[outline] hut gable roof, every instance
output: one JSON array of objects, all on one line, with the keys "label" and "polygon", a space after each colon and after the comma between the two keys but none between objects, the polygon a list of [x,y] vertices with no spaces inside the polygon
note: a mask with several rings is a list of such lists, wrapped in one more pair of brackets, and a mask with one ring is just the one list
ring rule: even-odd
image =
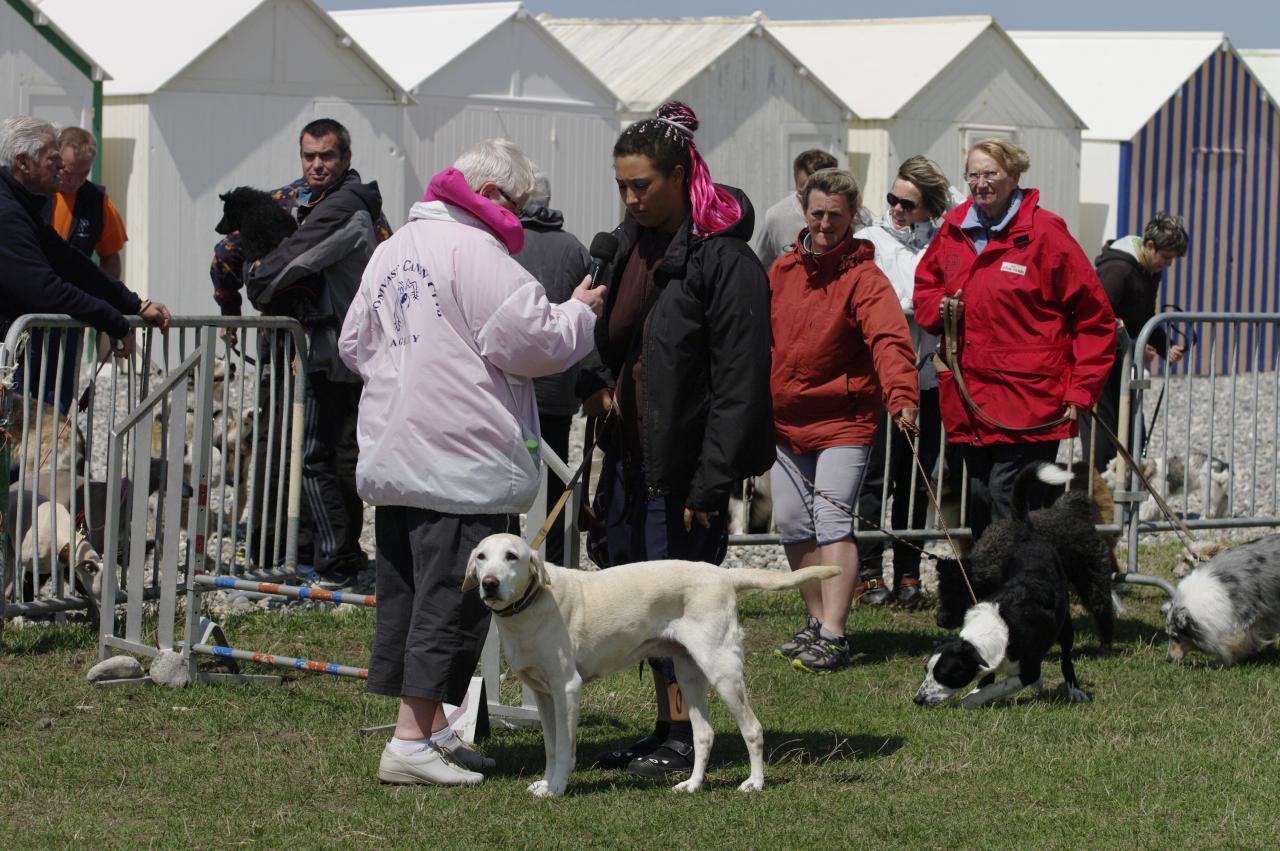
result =
[{"label": "hut gable roof", "polygon": [[1111,141],[1129,141],[1215,51],[1230,46],[1225,33],[1215,32],[1012,31],[1009,35],[1087,124],[1084,139]]},{"label": "hut gable roof", "polygon": [[[791,51],[763,25],[764,15],[757,13],[751,16],[660,19],[595,19],[538,17],[540,21],[611,88],[631,112],[642,113],[654,111],[744,38],[755,35],[767,38],[805,74],[809,73]],[[845,110],[850,106],[816,74],[809,74],[816,85]]]},{"label": "hut gable roof", "polygon": [[1238,53],[1245,62],[1251,72],[1268,92],[1273,102],[1280,104],[1280,49],[1239,49]]},{"label": "hut gable roof", "polygon": [[25,8],[31,16],[31,21],[37,29],[44,28],[50,31],[78,56],[90,70],[88,76],[93,80],[110,80],[111,76],[89,51],[76,42],[64,27],[60,26],[58,14],[48,8],[49,4],[36,0],[14,0],[18,5]]},{"label": "hut gable roof", "polygon": [[[260,8],[273,0],[215,0],[211,2],[180,2],[170,0],[39,0],[39,7],[53,16],[112,71],[112,80],[104,84],[104,94],[112,96],[144,96],[157,92],[215,47],[229,32]],[[312,0],[296,0],[306,5],[329,26],[338,43],[351,44],[350,38],[340,26]],[[398,91],[392,77],[358,48],[357,54],[390,89]]]}]

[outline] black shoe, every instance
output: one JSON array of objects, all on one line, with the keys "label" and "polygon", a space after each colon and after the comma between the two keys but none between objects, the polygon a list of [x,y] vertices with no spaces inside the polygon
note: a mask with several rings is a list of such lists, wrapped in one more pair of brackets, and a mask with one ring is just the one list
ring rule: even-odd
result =
[{"label": "black shoe", "polygon": [[652,777],[657,777],[672,773],[692,771],[694,751],[692,744],[675,739],[669,739],[648,755],[637,757],[630,762],[626,769],[628,773]]},{"label": "black shoe", "polygon": [[881,577],[871,577],[855,586],[854,597],[855,604],[881,606],[887,604],[890,599],[890,590]]},{"label": "black shoe", "polygon": [[596,755],[592,762],[592,767],[607,769],[617,769],[626,768],[638,757],[646,756],[662,746],[666,739],[666,733],[654,732],[623,749],[606,751]]},{"label": "black shoe", "polygon": [[927,604],[927,600],[921,587],[920,580],[915,577],[903,577],[897,580],[894,594],[893,607],[904,610],[914,610],[924,608]]}]

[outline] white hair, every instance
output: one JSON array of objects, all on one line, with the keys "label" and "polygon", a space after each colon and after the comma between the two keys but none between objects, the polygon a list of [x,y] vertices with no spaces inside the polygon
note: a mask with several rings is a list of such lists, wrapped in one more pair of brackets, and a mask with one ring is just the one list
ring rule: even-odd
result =
[{"label": "white hair", "polygon": [[58,134],[57,128],[45,120],[29,116],[16,116],[4,120],[3,124],[0,128],[0,167],[13,169],[17,156],[24,154],[33,159],[48,145],[56,141]]},{"label": "white hair", "polygon": [[551,190],[549,179],[546,175],[538,166],[534,165],[533,178],[533,187],[529,195],[527,203],[531,205],[536,204],[543,206],[550,206]]},{"label": "white hair", "polygon": [[492,182],[514,199],[529,195],[534,187],[534,167],[526,155],[513,143],[504,139],[488,139],[474,145],[462,153],[454,163],[454,168],[461,172],[472,190],[476,191],[485,183]]}]

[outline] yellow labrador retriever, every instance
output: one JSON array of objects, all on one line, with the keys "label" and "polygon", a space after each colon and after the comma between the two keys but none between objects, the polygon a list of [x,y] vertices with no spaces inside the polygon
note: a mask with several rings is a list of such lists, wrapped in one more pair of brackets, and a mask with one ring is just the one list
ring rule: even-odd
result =
[{"label": "yellow labrador retriever", "polygon": [[691,793],[702,785],[714,734],[708,719],[706,695],[708,684],[714,687],[740,728],[749,752],[751,771],[740,790],[760,790],[763,785],[763,731],[749,705],[743,675],[742,630],[736,618],[736,593],[748,589],[784,590],[839,574],[838,566],[812,566],[792,573],[740,568],[726,569],[703,563],[672,560],[637,563],[592,573],[549,566],[519,537],[508,534],[489,535],[471,552],[462,590],[480,589],[482,599],[497,617],[503,650],[509,666],[534,693],[543,727],[546,758],[545,778],[528,786],[538,798],[562,795],[574,763],[582,684],[615,672],[648,657],[671,656],[686,701],[694,734],[694,764],[690,778],[672,788]]}]

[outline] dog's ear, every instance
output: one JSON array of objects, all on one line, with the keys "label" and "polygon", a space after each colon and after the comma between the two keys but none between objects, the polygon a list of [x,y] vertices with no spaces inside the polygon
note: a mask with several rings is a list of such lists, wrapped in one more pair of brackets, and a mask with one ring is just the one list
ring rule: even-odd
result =
[{"label": "dog's ear", "polygon": [[530,564],[536,575],[540,585],[547,587],[551,586],[551,581],[541,554],[536,550],[531,549],[530,558]]},{"label": "dog's ear", "polygon": [[479,586],[478,571],[478,563],[476,557],[476,552],[474,549],[469,558],[461,590],[465,593]]},{"label": "dog's ear", "polygon": [[229,191],[226,193],[222,193],[218,195],[219,200],[224,203],[228,201],[231,197],[233,193]]}]

